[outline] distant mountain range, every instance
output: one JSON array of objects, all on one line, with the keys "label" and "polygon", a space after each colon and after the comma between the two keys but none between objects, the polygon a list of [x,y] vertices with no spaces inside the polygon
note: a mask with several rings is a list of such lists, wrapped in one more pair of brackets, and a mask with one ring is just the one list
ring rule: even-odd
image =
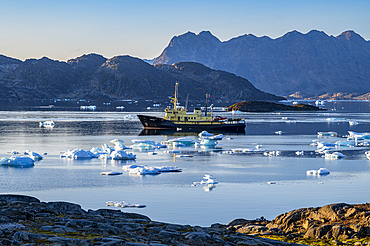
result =
[{"label": "distant mountain range", "polygon": [[290,32],[279,38],[273,39],[266,37],[257,37],[251,34],[238,37],[222,42],[208,31],[203,31],[197,35],[189,32],[182,35],[173,37],[169,44],[158,58],[153,62],[154,65],[163,64],[171,64],[179,62],[197,62],[213,69],[227,71],[247,79],[258,89],[278,95],[300,98],[315,98],[346,99],[350,98],[365,99],[370,99],[370,42],[365,40],[359,35],[352,31],[347,31],[335,37],[320,31],[313,30],[306,34],[295,31]]},{"label": "distant mountain range", "polygon": [[89,54],[63,62],[52,60],[46,57],[39,59],[30,59],[22,61],[0,55],[0,99],[19,100],[52,99],[59,98],[82,99],[102,99],[106,100],[125,99],[166,99],[174,94],[174,88],[175,82],[179,82],[179,93],[184,101],[189,94],[189,100],[200,100],[205,99],[205,93],[212,94],[212,99],[229,100],[235,101],[242,100],[277,101],[284,98],[257,90],[248,80],[227,72],[210,69],[202,64],[191,62],[182,62],[171,65],[157,65],[153,66],[139,59],[128,56],[119,56],[108,59],[96,54]]}]

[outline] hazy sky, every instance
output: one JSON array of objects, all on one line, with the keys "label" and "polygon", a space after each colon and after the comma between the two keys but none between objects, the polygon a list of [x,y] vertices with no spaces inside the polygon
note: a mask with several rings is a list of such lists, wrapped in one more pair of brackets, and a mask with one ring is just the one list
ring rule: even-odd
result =
[{"label": "hazy sky", "polygon": [[292,30],[306,33],[313,29],[323,31],[327,34],[336,36],[347,30],[353,30],[367,40],[370,40],[370,0],[226,0],[188,0],[184,1],[168,0],[113,0],[0,0],[0,54],[23,60],[30,58],[40,58],[45,56],[57,60],[66,60],[90,53],[97,53],[109,58],[118,55],[129,55],[141,58],[153,58],[159,55],[173,37],[190,31],[198,34],[201,30],[208,30],[222,41],[246,34],[253,34],[257,36],[268,36],[272,38],[277,38]]}]

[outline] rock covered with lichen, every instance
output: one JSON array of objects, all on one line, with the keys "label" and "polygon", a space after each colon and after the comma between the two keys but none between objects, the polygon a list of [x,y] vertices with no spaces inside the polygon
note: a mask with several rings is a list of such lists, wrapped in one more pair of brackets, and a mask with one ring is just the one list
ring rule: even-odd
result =
[{"label": "rock covered with lichen", "polygon": [[111,245],[124,245],[137,246],[154,245],[158,246],[165,245],[226,245],[230,246],[237,245],[259,245],[263,246],[276,245],[294,245],[288,243],[262,238],[241,233],[234,230],[228,230],[226,225],[214,224],[210,227],[205,227],[173,224],[153,221],[146,216],[134,213],[128,213],[115,209],[83,210],[80,205],[67,202],[43,202],[34,197],[18,195],[0,195],[0,245],[66,245],[70,246]]}]

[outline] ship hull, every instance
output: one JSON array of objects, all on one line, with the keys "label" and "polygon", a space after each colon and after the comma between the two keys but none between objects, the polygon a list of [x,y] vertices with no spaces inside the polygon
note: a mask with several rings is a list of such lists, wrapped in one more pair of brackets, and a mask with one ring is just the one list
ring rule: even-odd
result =
[{"label": "ship hull", "polygon": [[169,129],[180,129],[186,131],[198,131],[207,130],[207,131],[211,130],[228,132],[241,133],[245,133],[245,129],[246,125],[245,122],[241,122],[235,123],[214,121],[210,122],[195,122],[184,124],[178,123],[174,123],[168,120],[161,118],[153,116],[137,115],[144,127],[144,129],[164,130]]}]

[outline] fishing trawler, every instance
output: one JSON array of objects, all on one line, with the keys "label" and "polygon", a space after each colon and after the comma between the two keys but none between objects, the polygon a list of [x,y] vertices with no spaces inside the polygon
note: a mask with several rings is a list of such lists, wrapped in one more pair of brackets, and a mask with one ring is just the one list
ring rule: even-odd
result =
[{"label": "fishing trawler", "polygon": [[172,97],[173,108],[169,107],[165,109],[165,116],[162,118],[153,116],[137,115],[144,127],[144,129],[150,129],[165,130],[171,129],[189,131],[193,131],[212,130],[230,132],[241,133],[245,133],[246,124],[244,119],[235,119],[218,116],[213,117],[213,109],[211,106],[211,112],[207,112],[207,99],[206,103],[204,115],[200,108],[195,108],[192,113],[187,112],[187,108],[179,106],[178,99],[178,83],[176,83],[175,88],[175,94],[173,99]]}]

